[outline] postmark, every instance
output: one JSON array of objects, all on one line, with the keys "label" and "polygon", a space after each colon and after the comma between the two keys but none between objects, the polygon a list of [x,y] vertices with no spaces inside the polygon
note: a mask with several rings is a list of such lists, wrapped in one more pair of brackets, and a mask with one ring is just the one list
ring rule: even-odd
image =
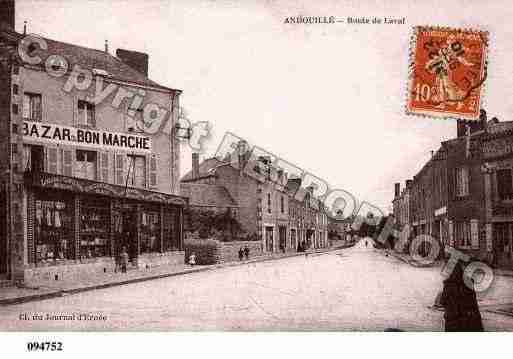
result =
[{"label": "postmark", "polygon": [[412,46],[410,54],[410,68],[406,110],[407,114],[424,115],[439,118],[453,118],[465,120],[478,120],[482,101],[483,88],[487,75],[487,63],[488,33],[483,31],[455,29],[449,28],[418,26],[414,28]]}]

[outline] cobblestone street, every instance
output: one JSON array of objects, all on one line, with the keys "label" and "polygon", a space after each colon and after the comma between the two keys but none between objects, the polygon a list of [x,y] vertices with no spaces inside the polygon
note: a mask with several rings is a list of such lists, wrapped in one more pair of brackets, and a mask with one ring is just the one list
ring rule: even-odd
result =
[{"label": "cobblestone street", "polygon": [[[430,309],[442,281],[439,268],[416,268],[360,242],[355,247],[323,254],[296,257],[238,266],[98,290],[59,298],[3,307],[0,308],[0,330],[7,330],[248,330],[369,330],[382,331],[388,328],[398,328],[408,331],[428,330],[437,331],[442,328],[442,312]],[[513,283],[512,277],[498,277],[492,290],[479,298],[486,331],[513,329],[513,318],[484,311],[487,305],[511,302]],[[42,315],[69,315],[82,313],[103,314],[107,320],[21,320],[19,316],[25,313],[30,317],[35,313]]]}]

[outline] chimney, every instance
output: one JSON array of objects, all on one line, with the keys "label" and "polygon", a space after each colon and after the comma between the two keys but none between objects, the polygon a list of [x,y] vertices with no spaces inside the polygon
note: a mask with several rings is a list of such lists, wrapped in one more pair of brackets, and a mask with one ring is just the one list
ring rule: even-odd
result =
[{"label": "chimney", "polygon": [[0,0],[0,27],[5,26],[6,26],[11,29],[14,30],[15,26],[15,0]]},{"label": "chimney", "polygon": [[192,155],[192,175],[193,179],[197,179],[199,176],[199,153],[193,152]]},{"label": "chimney", "polygon": [[395,198],[399,197],[400,193],[400,183],[395,183]]},{"label": "chimney", "polygon": [[108,40],[105,40],[104,49],[105,53],[109,53],[109,51]]},{"label": "chimney", "polygon": [[149,58],[148,54],[129,50],[121,49],[116,49],[116,56],[123,62],[137,71],[148,77],[148,66]]}]

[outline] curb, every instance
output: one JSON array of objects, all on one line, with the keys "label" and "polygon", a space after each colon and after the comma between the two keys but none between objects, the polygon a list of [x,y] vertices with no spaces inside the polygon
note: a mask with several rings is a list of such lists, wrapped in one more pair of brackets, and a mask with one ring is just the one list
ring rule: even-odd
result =
[{"label": "curb", "polygon": [[278,257],[271,257],[256,259],[240,262],[230,262],[212,265],[205,267],[194,269],[192,268],[177,272],[160,274],[136,278],[113,282],[75,288],[58,290],[52,292],[2,299],[0,299],[0,306],[6,306],[25,303],[33,301],[37,301],[61,297],[68,295],[77,294],[83,292],[101,289],[153,280],[189,274],[202,272],[254,263],[264,262],[295,257],[302,256],[306,254],[314,254],[321,255],[334,251],[342,248],[336,248],[323,251],[318,251],[295,253]]}]

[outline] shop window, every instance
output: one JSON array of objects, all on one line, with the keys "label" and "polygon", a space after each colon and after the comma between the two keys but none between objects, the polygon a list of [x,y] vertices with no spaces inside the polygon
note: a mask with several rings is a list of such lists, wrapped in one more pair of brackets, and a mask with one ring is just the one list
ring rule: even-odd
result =
[{"label": "shop window", "polygon": [[128,181],[128,186],[138,187],[142,187],[142,188],[146,187],[146,160],[144,156],[140,156],[128,155],[130,167],[130,173]]},{"label": "shop window", "polygon": [[141,253],[158,252],[160,251],[160,233],[161,229],[160,222],[160,213],[158,212],[143,211],[141,215],[141,234],[140,251]]},{"label": "shop window", "polygon": [[83,200],[80,210],[80,258],[82,259],[110,256],[110,206],[108,201],[102,201],[95,199],[97,200]]},{"label": "shop window", "polygon": [[23,118],[27,120],[34,121],[42,121],[42,105],[41,94],[29,93],[25,92],[23,99]]},{"label": "shop window", "polygon": [[59,199],[36,199],[36,216],[35,231],[36,253],[36,261],[41,262],[56,261],[70,259],[74,259],[73,223],[72,216],[73,212],[71,202]]},{"label": "shop window", "polygon": [[497,177],[497,191],[500,199],[502,200],[509,199],[513,199],[513,189],[512,176],[511,169],[500,169],[496,171]]},{"label": "shop window", "polygon": [[96,152],[92,151],[76,150],[76,157],[74,173],[76,177],[88,179],[92,180],[96,180],[97,176],[97,156]]},{"label": "shop window", "polygon": [[456,194],[457,197],[465,197],[469,195],[469,172],[467,167],[456,168],[455,174]]},{"label": "shop window", "polygon": [[78,124],[87,126],[91,127],[95,127],[96,125],[95,112],[95,105],[92,103],[86,101],[80,100],[79,100],[77,105],[78,109]]}]

